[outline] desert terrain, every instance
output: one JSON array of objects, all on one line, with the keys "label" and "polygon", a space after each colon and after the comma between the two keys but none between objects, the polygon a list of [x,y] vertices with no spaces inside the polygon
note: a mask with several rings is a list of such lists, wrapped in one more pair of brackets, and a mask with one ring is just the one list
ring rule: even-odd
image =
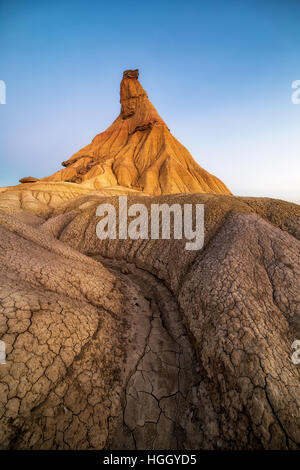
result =
[{"label": "desert terrain", "polygon": [[[62,163],[63,169],[42,179],[20,174],[20,184],[0,189],[0,340],[6,344],[6,364],[0,364],[0,449],[300,449],[300,425],[299,365],[292,363],[292,343],[300,337],[299,280],[300,230],[298,205],[280,200],[234,196],[222,181],[198,165],[186,148],[177,141],[155,109],[139,81],[138,70],[126,70],[123,75],[120,90],[121,113],[110,127],[95,137],[92,142]],[[205,204],[204,245],[200,251],[186,251],[185,240],[99,239],[96,234],[98,204],[109,202],[117,208],[119,195],[128,195],[128,204]]]}]

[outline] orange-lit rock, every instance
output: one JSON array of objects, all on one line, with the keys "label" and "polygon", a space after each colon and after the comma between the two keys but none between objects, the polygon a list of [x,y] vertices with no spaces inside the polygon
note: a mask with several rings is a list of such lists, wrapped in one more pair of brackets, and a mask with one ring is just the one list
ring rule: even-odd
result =
[{"label": "orange-lit rock", "polygon": [[128,70],[124,72],[120,88],[121,113],[109,128],[96,136],[90,144],[80,150],[68,160],[62,163],[65,168],[46,178],[41,181],[64,181],[78,183],[92,189],[100,189],[104,187],[119,185],[155,195],[178,193],[205,193],[230,194],[228,188],[217,178],[210,174],[196,163],[187,149],[176,140],[149,100],[146,92],[138,81],[139,70]]}]

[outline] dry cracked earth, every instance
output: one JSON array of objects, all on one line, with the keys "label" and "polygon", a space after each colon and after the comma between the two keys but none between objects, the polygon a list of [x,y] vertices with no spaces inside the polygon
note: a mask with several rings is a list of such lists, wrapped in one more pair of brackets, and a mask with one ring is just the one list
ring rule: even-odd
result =
[{"label": "dry cracked earth", "polygon": [[[205,244],[201,251],[185,251],[185,240],[99,240],[96,236],[96,207],[108,197],[95,194],[78,194],[53,207],[44,202],[42,212],[21,209],[0,210],[0,338],[6,344],[6,364],[0,364],[0,448],[8,449],[299,449],[300,427],[299,365],[292,363],[292,342],[300,338],[299,281],[299,206],[278,200],[202,194],[147,197],[130,195],[127,202],[205,203]],[[109,197],[109,202],[117,204],[117,197]]]}]

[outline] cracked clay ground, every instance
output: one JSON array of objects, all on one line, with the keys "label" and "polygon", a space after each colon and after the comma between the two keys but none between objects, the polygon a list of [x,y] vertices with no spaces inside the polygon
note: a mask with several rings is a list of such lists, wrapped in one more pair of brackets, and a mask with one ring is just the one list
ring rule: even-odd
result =
[{"label": "cracked clay ground", "polygon": [[130,264],[126,264],[101,258],[104,265],[120,275],[127,285],[127,293],[134,298],[139,309],[139,318],[140,328],[144,330],[144,341],[142,353],[136,360],[129,358],[134,367],[128,379],[125,390],[123,421],[111,448],[132,449],[136,448],[157,449],[181,449],[183,444],[191,448],[193,439],[193,426],[192,422],[195,390],[193,386],[197,381],[197,362],[179,311],[177,303],[169,290],[158,280],[152,275]]},{"label": "cracked clay ground", "polygon": [[[47,216],[38,216],[20,209],[14,213],[0,212],[0,340],[6,344],[6,364],[0,364],[0,449],[300,449],[300,417],[299,366],[291,361],[293,341],[300,339],[299,273],[299,207],[283,201],[210,195],[176,195],[153,198],[129,197],[129,202],[205,203],[205,245],[200,252],[187,252],[184,240],[99,240],[96,235],[96,208],[105,197],[93,194],[69,200],[55,209],[47,207]],[[117,205],[117,198],[110,197],[110,202]]]}]

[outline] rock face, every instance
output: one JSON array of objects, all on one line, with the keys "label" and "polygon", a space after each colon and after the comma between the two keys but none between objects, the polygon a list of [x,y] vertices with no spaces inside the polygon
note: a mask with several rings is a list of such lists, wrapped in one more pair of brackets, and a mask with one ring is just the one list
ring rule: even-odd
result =
[{"label": "rock face", "polygon": [[[300,244],[300,209],[298,205],[272,199],[234,197],[221,182],[196,165],[189,153],[171,135],[138,81],[138,70],[125,71],[121,87],[121,113],[112,126],[65,163],[66,168],[49,178],[8,188],[0,188],[0,332],[1,352],[5,346],[6,362],[0,364],[0,449],[300,449],[300,421],[299,366],[292,361],[292,343],[300,338],[299,278]],[[186,251],[185,240],[98,239],[96,235],[96,210],[100,203],[109,203],[118,208],[118,195],[128,195],[128,205],[144,203],[150,213],[150,204],[205,204],[205,243],[200,251]]]},{"label": "rock face", "polygon": [[98,189],[105,187],[118,185],[138,190],[154,195],[177,193],[207,193],[230,194],[229,190],[220,180],[203,169],[195,162],[189,152],[171,134],[169,130],[149,100],[145,91],[138,80],[139,70],[128,70],[124,72],[120,88],[120,95],[121,111],[119,116],[109,128],[95,137],[91,143],[79,151],[68,160],[62,163],[66,168],[41,181],[67,181]]}]

